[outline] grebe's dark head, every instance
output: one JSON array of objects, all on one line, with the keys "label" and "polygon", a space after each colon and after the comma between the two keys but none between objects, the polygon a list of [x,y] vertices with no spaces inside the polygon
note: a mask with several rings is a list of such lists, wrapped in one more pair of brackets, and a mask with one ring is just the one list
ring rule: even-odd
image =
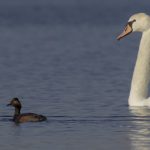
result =
[{"label": "grebe's dark head", "polygon": [[21,108],[21,106],[22,108],[21,103],[18,98],[14,98],[10,101],[10,103],[6,105],[8,106],[12,106],[17,108]]}]

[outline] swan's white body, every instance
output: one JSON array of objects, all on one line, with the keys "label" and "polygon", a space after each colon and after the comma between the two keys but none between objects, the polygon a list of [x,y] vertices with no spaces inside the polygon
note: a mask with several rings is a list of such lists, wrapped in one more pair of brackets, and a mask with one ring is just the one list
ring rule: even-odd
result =
[{"label": "swan's white body", "polygon": [[[131,17],[128,21],[133,23],[129,25],[132,27],[132,31],[126,34],[127,35],[133,31],[133,32],[135,31],[142,32],[142,36],[139,48],[139,50],[136,63],[135,66],[131,84],[131,88],[129,97],[128,102],[129,106],[149,106],[150,108],[150,97],[148,97],[148,93],[150,77],[150,16],[147,15],[143,13],[139,13],[132,16]],[[125,31],[127,30],[126,28]]]}]

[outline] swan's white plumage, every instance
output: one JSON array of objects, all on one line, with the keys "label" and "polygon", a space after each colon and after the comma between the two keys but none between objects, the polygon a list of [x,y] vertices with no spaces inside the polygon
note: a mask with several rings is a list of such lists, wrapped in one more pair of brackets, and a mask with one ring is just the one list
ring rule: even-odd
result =
[{"label": "swan's white plumage", "polygon": [[142,36],[140,44],[137,58],[134,70],[131,84],[131,88],[128,101],[129,106],[150,106],[150,97],[148,97],[148,89],[150,78],[150,16],[144,13],[139,13],[130,17],[129,22],[135,20],[135,21],[132,25],[132,32],[142,32]]},{"label": "swan's white plumage", "polygon": [[135,20],[135,21],[132,26],[133,32],[143,32],[149,29],[150,27],[150,16],[144,13],[138,13],[136,14],[135,14],[130,17],[128,22]]}]

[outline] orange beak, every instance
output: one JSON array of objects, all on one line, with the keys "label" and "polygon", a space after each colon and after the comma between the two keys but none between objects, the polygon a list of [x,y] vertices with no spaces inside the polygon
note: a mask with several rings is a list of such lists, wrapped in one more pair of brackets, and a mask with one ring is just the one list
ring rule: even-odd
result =
[{"label": "orange beak", "polygon": [[119,40],[128,35],[132,32],[132,25],[130,21],[125,27],[124,31],[117,37],[117,40]]}]

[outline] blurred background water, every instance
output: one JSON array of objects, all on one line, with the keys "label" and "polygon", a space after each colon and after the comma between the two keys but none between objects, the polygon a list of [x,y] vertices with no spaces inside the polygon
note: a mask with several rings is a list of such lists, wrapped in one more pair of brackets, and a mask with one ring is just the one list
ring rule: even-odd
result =
[{"label": "blurred background water", "polygon": [[[32,150],[42,149],[47,150],[51,149],[56,150],[106,150],[110,149],[135,150],[148,150],[150,145],[149,139],[150,137],[150,110],[147,108],[128,108],[127,102],[132,74],[138,48],[140,38],[141,34],[134,34],[126,38],[120,42],[116,42],[116,36],[121,32],[129,17],[136,12],[145,12],[150,14],[149,8],[150,4],[146,0],[140,1],[133,1],[115,0],[111,1],[107,0],[19,0],[1,0],[0,4],[0,99],[1,103],[0,108],[0,145],[2,150],[14,150],[18,149],[25,150],[25,149]],[[22,112],[33,112],[42,114],[48,116],[48,122],[36,123],[27,123],[17,126],[9,120],[13,114],[13,108],[7,108],[6,105],[12,97],[18,97],[23,104],[23,108]]]}]

